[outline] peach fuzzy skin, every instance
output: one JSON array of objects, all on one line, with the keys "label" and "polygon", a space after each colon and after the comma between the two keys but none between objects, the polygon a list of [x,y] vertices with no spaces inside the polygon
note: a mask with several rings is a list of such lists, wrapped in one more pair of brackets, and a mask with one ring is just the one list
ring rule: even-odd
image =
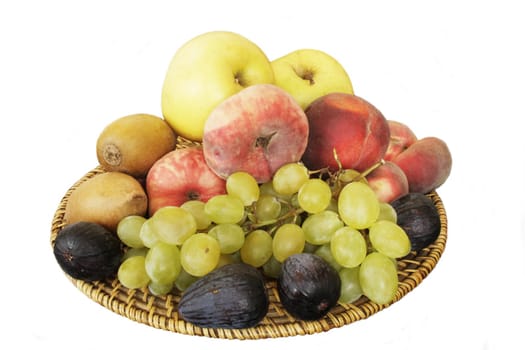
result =
[{"label": "peach fuzzy skin", "polygon": [[385,161],[389,161],[393,160],[396,156],[408,148],[412,144],[417,141],[417,137],[413,131],[405,124],[397,121],[391,120],[387,120],[390,131],[390,138],[389,145],[385,154],[383,158]]},{"label": "peach fuzzy skin", "polygon": [[149,214],[152,215],[160,208],[166,206],[179,206],[185,202],[191,200],[199,200],[205,202],[213,196],[226,193],[226,184],[225,180],[217,176],[207,165],[201,147],[190,147],[177,149],[165,155],[154,164],[148,173],[146,180],[146,190],[149,200]]},{"label": "peach fuzzy skin", "polygon": [[400,154],[393,160],[403,171],[407,177],[409,185],[410,192],[428,193],[436,189],[444,183],[450,175],[452,164],[452,160],[451,153],[446,143],[442,140],[436,137],[426,137],[417,141]]},{"label": "peach fuzzy skin", "polygon": [[260,183],[269,181],[278,168],[287,163],[299,161],[306,147],[308,136],[308,123],[305,113],[293,97],[284,90],[274,85],[268,84],[259,84],[248,87],[224,101],[211,112],[204,126],[203,149],[206,161],[212,170],[220,177],[226,178],[232,173],[238,171],[245,171],[249,173]]},{"label": "peach fuzzy skin", "polygon": [[374,191],[381,202],[388,203],[404,195],[408,194],[409,188],[407,177],[399,166],[394,163],[386,160],[385,163],[381,165],[366,177],[368,184]]},{"label": "peach fuzzy skin", "polygon": [[362,172],[381,160],[387,149],[389,143],[390,133],[387,121],[380,111],[374,106],[364,99],[354,95],[343,93],[331,93],[315,100],[305,111],[309,121],[310,133],[307,147],[302,159],[306,166],[310,169],[319,169],[327,167],[336,171],[339,167],[334,156],[334,149],[343,168],[357,170]]}]

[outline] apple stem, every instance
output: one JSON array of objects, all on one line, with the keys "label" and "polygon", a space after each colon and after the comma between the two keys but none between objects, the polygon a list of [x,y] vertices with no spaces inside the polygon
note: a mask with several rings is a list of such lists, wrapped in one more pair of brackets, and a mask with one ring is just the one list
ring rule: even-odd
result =
[{"label": "apple stem", "polygon": [[246,85],[242,75],[241,72],[237,72],[234,76],[234,79],[235,83],[243,87]]}]

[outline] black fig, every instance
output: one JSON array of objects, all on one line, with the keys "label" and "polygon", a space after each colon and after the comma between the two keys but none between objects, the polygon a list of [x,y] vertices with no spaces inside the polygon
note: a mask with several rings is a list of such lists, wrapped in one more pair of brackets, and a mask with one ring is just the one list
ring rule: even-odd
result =
[{"label": "black fig", "polygon": [[101,280],[115,276],[121,261],[123,254],[122,244],[116,235],[104,227],[96,223],[88,222],[79,222],[67,225],[58,233],[54,243],[53,251],[56,259],[59,265],[67,274],[76,279],[87,281],[92,281]]},{"label": "black fig", "polygon": [[391,203],[397,214],[397,224],[403,228],[407,234],[410,240],[412,250],[418,251],[426,247],[435,241],[439,235],[441,228],[441,223],[438,211],[431,198],[421,193],[411,192],[391,202]]},{"label": "black fig", "polygon": [[278,279],[277,286],[280,300],[284,308],[293,316],[299,319],[306,320],[316,320],[326,315],[332,307],[336,305],[341,293],[341,281],[338,272],[322,258],[314,254],[308,253],[301,253],[290,256],[283,262],[281,274]]},{"label": "black fig", "polygon": [[242,263],[234,263],[219,267],[190,285],[183,294],[179,303],[179,314],[184,320],[200,327],[238,329],[256,326],[266,315],[269,307],[269,302],[264,279],[260,271],[250,265]]}]

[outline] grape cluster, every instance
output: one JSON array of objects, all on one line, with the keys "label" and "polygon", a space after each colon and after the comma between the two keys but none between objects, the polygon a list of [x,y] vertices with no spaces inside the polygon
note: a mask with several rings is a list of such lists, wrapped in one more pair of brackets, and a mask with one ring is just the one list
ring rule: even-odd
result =
[{"label": "grape cluster", "polygon": [[155,295],[165,295],[175,288],[183,291],[198,278],[204,276],[220,266],[233,262],[242,262],[261,269],[268,278],[276,278],[284,261],[293,254],[308,252],[321,256],[338,271],[342,282],[340,302],[351,303],[363,295],[378,303],[388,303],[393,300],[398,284],[396,259],[406,256],[410,251],[410,241],[404,230],[396,224],[396,212],[390,204],[381,202],[366,181],[365,174],[349,169],[341,169],[335,173],[327,170],[310,171],[301,163],[289,163],[281,167],[269,182],[260,185],[248,172],[235,172],[226,179],[226,194],[217,195],[206,202],[191,200],[178,207],[172,206],[163,207],[150,217],[128,216],[119,223],[117,233],[122,242],[129,247],[118,272],[118,280],[127,288],[147,288]]}]

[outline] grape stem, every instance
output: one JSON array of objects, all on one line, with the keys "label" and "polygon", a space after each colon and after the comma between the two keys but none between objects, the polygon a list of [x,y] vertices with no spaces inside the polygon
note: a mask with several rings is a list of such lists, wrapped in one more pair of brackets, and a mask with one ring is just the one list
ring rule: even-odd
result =
[{"label": "grape stem", "polygon": [[[338,199],[339,194],[346,184],[365,179],[372,172],[385,163],[384,158],[379,161],[350,179],[341,180],[341,176],[345,171],[350,169],[344,169],[335,149],[334,147],[333,151],[334,157],[338,165],[338,170],[334,172],[331,172],[329,167],[322,168],[317,170],[309,170],[309,175],[319,174],[320,178],[323,178],[324,174],[328,176],[328,180],[332,185],[333,198]],[[270,220],[258,221],[254,213],[254,209],[253,205],[248,215],[248,220],[243,224],[244,228],[250,231],[264,227],[273,226],[270,230],[269,234],[278,227],[286,220],[292,218],[297,219],[304,211],[302,208],[294,206],[291,201],[278,198],[280,202],[288,207],[287,211],[279,217]]]},{"label": "grape stem", "polygon": [[[357,181],[358,181],[364,178],[380,166],[384,164],[385,164],[385,160],[381,158],[381,160],[362,172],[357,176],[353,178],[350,182]],[[338,166],[338,170],[337,173],[339,173],[344,170],[344,169],[340,160],[338,156],[337,152],[335,148],[333,148],[333,152],[334,158]]]},{"label": "grape stem", "polygon": [[364,171],[359,174],[359,175],[352,179],[352,181],[358,181],[364,178],[370,174],[372,172],[382,165],[386,164],[385,163],[384,159],[381,159],[380,161],[374,164],[370,167]]},{"label": "grape stem", "polygon": [[249,231],[267,226],[274,225],[274,226],[269,233],[280,226],[282,222],[290,218],[294,218],[295,219],[305,211],[301,207],[297,208],[293,206],[290,202],[279,198],[278,200],[290,208],[286,213],[275,219],[268,220],[262,221],[257,221],[254,215],[248,215],[249,219],[245,226],[249,229]]},{"label": "grape stem", "polygon": [[334,159],[338,165],[338,170],[334,173],[330,175],[330,179],[334,186],[332,191],[333,193],[333,197],[337,198],[340,192],[345,185],[349,183],[359,181],[366,178],[369,174],[385,163],[385,159],[382,159],[352,178],[348,181],[343,181],[340,179],[341,175],[346,169],[344,169],[340,160],[338,156],[335,147],[333,150]]}]

